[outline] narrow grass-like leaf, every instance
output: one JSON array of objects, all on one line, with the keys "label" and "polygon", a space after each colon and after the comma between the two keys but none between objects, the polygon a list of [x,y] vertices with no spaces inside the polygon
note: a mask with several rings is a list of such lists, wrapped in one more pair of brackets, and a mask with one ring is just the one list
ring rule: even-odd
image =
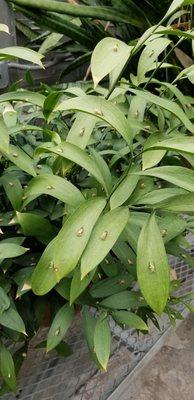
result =
[{"label": "narrow grass-like leaf", "polygon": [[112,313],[112,315],[113,319],[120,325],[125,326],[130,328],[134,328],[140,330],[147,331],[148,329],[148,327],[146,323],[137,315],[131,312],[127,311],[116,311]]},{"label": "narrow grass-like leaf", "polygon": [[9,350],[1,343],[0,344],[0,371],[3,378],[5,382],[11,391],[15,392],[17,383],[16,382],[16,377],[14,364],[12,356]]},{"label": "narrow grass-like leaf", "polygon": [[73,320],[74,316],[74,311],[73,307],[70,307],[69,304],[65,304],[56,314],[49,331],[47,341],[47,352],[55,348],[62,340],[64,336],[71,324]]},{"label": "narrow grass-like leaf", "polygon": [[100,364],[102,369],[105,371],[107,370],[107,366],[109,359],[111,347],[111,333],[108,320],[107,318],[101,319],[100,317],[97,322],[95,327],[94,338],[94,350],[99,363]]}]

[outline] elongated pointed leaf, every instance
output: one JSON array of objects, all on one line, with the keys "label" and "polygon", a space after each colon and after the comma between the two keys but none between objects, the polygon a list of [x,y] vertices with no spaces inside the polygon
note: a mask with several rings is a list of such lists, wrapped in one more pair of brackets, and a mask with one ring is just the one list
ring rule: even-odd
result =
[{"label": "elongated pointed leaf", "polygon": [[37,176],[30,181],[26,190],[24,194],[27,198],[24,202],[24,207],[33,199],[43,194],[49,195],[54,197],[61,201],[74,207],[76,207],[84,201],[84,198],[80,191],[70,182],[65,179],[55,175],[49,174],[42,174]]},{"label": "elongated pointed leaf", "polygon": [[87,145],[93,130],[95,126],[98,119],[97,117],[90,115],[86,116],[85,114],[81,113],[77,113],[76,119],[75,120],[67,136],[67,142],[74,144],[82,149],[84,149]]},{"label": "elongated pointed leaf", "polygon": [[165,38],[157,38],[148,43],[144,50],[143,50],[139,59],[137,72],[138,82],[140,83],[143,81],[146,74],[153,65],[159,56],[168,46],[171,43],[169,39]]},{"label": "elongated pointed leaf", "polygon": [[97,164],[104,181],[108,192],[109,194],[112,188],[112,176],[109,168],[107,164],[101,155],[97,151],[92,148],[91,147],[90,152],[91,154],[96,163]]},{"label": "elongated pointed leaf", "polygon": [[5,175],[2,179],[3,186],[7,196],[11,203],[14,210],[19,210],[21,206],[22,202],[23,191],[22,186],[19,180],[19,179],[16,178],[11,176],[7,176]]},{"label": "elongated pointed leaf", "polygon": [[1,94],[0,97],[0,103],[10,101],[21,101],[29,103],[34,104],[42,108],[45,100],[45,96],[37,92],[32,92],[24,90],[19,91],[19,90],[15,92],[10,92]]},{"label": "elongated pointed leaf", "polygon": [[97,198],[91,200],[85,201],[69,218],[65,223],[58,235],[47,247],[37,265],[31,281],[33,291],[38,295],[42,295],[46,293],[56,285],[61,279],[69,274],[76,266],[83,252],[90,237],[92,230],[102,211],[106,204],[105,200],[101,198]]},{"label": "elongated pointed leaf", "polygon": [[142,292],[147,302],[150,306],[157,314],[161,315],[166,305],[169,294],[169,269],[167,257],[162,237],[159,229],[154,215],[152,215],[149,219],[144,226],[142,230],[138,241],[137,258],[137,273],[139,285]]},{"label": "elongated pointed leaf", "polygon": [[151,176],[159,178],[167,181],[182,188],[192,192],[194,189],[194,171],[191,170],[187,168],[175,166],[162,166],[164,167],[159,167],[147,170],[139,174],[144,175]]},{"label": "elongated pointed leaf", "polygon": [[112,295],[109,297],[100,302],[100,306],[107,308],[119,310],[130,309],[134,307],[141,306],[145,305],[145,302],[141,299],[139,294],[135,292],[129,291],[122,291],[122,292]]},{"label": "elongated pointed leaf", "polygon": [[0,324],[4,326],[17,332],[19,332],[25,334],[25,326],[23,321],[20,316],[16,310],[10,307],[1,314],[0,315]]},{"label": "elongated pointed leaf", "polygon": [[194,154],[194,138],[192,137],[187,136],[184,136],[180,137],[174,137],[164,140],[156,142],[147,147],[146,150],[156,149],[161,149],[174,150],[178,152],[182,152],[190,154]]},{"label": "elongated pointed leaf", "polygon": [[32,159],[19,147],[18,146],[10,145],[10,151],[8,155],[6,155],[9,160],[18,167],[29,174],[29,175],[36,176],[36,172],[34,168]]},{"label": "elongated pointed leaf", "polygon": [[14,364],[12,356],[9,350],[1,343],[0,344],[0,371],[3,378],[5,382],[11,391],[15,392],[17,383],[16,382],[16,377]]},{"label": "elongated pointed leaf", "polygon": [[169,100],[162,98],[151,93],[150,92],[133,89],[129,88],[130,92],[131,92],[137,95],[137,94],[143,98],[148,102],[155,104],[167,110],[176,116],[190,132],[194,132],[194,124],[192,123],[184,112],[178,104]]},{"label": "elongated pointed leaf", "polygon": [[94,350],[99,363],[100,363],[102,369],[105,371],[107,370],[107,366],[109,359],[111,347],[111,333],[108,320],[109,319],[105,318],[103,320],[99,319],[96,324],[94,335]]},{"label": "elongated pointed leaf", "polygon": [[10,258],[17,257],[25,253],[28,249],[18,245],[14,243],[7,243],[1,242],[0,245],[0,259],[6,258]]},{"label": "elongated pointed leaf", "polygon": [[2,287],[0,287],[0,314],[1,314],[6,310],[9,308],[10,304],[10,300],[6,293]]},{"label": "elongated pointed leaf", "polygon": [[122,111],[120,111],[118,107],[109,101],[105,100],[104,98],[87,95],[87,96],[70,99],[62,102],[56,109],[57,111],[74,110],[84,112],[96,116],[105,121],[109,124],[120,133],[129,145],[131,144],[132,132],[134,128],[142,127],[140,123],[134,119],[134,121],[129,123],[125,117]]},{"label": "elongated pointed leaf", "polygon": [[94,176],[97,180],[104,188],[107,193],[108,193],[108,188],[107,190],[106,184],[97,164],[92,157],[91,157],[83,150],[76,146],[72,144],[67,142],[62,142],[59,147],[54,146],[50,143],[42,145],[37,150],[39,154],[42,152],[52,152],[74,162],[79,165],[83,168],[87,170],[90,174]]},{"label": "elongated pointed leaf", "polygon": [[98,282],[92,286],[90,290],[90,294],[95,298],[107,297],[120,292],[126,289],[131,285],[133,281],[133,277],[131,275],[127,274],[121,274],[112,278],[102,279],[104,280]]},{"label": "elongated pointed leaf", "polygon": [[62,38],[63,36],[62,34],[54,32],[52,32],[52,33],[48,35],[41,45],[39,49],[39,53],[43,55],[47,53],[50,50],[55,47]]},{"label": "elongated pointed leaf", "polygon": [[185,194],[189,193],[183,189],[177,188],[165,188],[163,189],[155,190],[148,193],[142,196],[142,198],[137,200],[135,203],[135,204],[139,204],[154,205],[154,209],[157,205],[158,204],[159,205],[174,197],[184,194]]},{"label": "elongated pointed leaf", "polygon": [[149,168],[151,168],[158,164],[164,156],[166,152],[165,150],[155,150],[145,151],[146,150],[150,148],[154,147],[155,143],[157,143],[160,139],[162,135],[160,133],[156,133],[149,136],[149,138],[145,141],[144,145],[144,152],[142,156],[143,168],[143,170],[145,170]]},{"label": "elongated pointed leaf", "polygon": [[49,331],[47,341],[47,352],[51,350],[57,346],[62,340],[64,336],[71,324],[73,320],[74,316],[74,311],[73,307],[70,307],[68,303],[61,308],[55,316]]},{"label": "elongated pointed leaf", "polygon": [[93,52],[91,60],[91,70],[95,88],[101,80],[107,75],[116,67],[123,62],[125,64],[129,57],[133,47],[128,45],[121,41],[115,38],[108,37],[103,39],[98,43]]},{"label": "elongated pointed leaf", "polygon": [[8,26],[4,24],[0,24],[0,32],[4,32],[9,34],[9,30]]},{"label": "elongated pointed leaf", "polygon": [[31,62],[38,65],[43,68],[43,64],[42,64],[41,60],[43,57],[43,55],[25,47],[22,47],[16,46],[14,47],[0,48],[0,58],[4,57],[17,58],[23,59],[23,60]]},{"label": "elongated pointed leaf", "polygon": [[94,351],[94,334],[97,321],[96,318],[89,313],[88,307],[85,306],[83,310],[83,333],[89,349],[90,353],[91,356],[93,360],[97,365],[99,368],[100,366],[100,365],[97,359],[96,355]]},{"label": "elongated pointed leaf", "polygon": [[185,4],[185,0],[173,0],[171,4],[164,17],[165,20],[167,18],[172,14],[184,4]]},{"label": "elongated pointed leaf", "polygon": [[146,323],[137,315],[131,312],[127,311],[116,311],[112,313],[112,316],[116,322],[120,325],[122,325],[126,326],[130,328],[135,328],[135,329],[147,331],[148,329],[148,327]]},{"label": "elongated pointed leaf", "polygon": [[166,201],[159,206],[159,208],[164,209],[164,210],[176,213],[184,213],[193,214],[194,212],[194,193],[190,193],[188,194],[181,194],[177,196],[174,196],[173,198]]},{"label": "elongated pointed leaf", "polygon": [[134,175],[128,174],[123,180],[117,188],[113,193],[110,199],[110,205],[111,209],[117,208],[127,201],[128,198],[130,197],[137,185],[139,178],[138,178]]},{"label": "elongated pointed leaf", "polygon": [[81,274],[80,267],[79,267],[75,270],[71,284],[70,293],[70,304],[74,304],[73,303],[88,286],[92,279],[95,273],[95,269],[88,274],[85,278],[81,280]]},{"label": "elongated pointed leaf", "polygon": [[48,220],[37,214],[33,213],[21,213],[17,212],[17,219],[22,229],[23,234],[26,236],[32,236],[36,237],[41,241],[46,244],[49,243],[58,232],[58,231],[55,226],[51,224]]},{"label": "elongated pointed leaf", "polygon": [[105,214],[101,217],[93,230],[91,237],[81,259],[81,273],[82,279],[89,272],[93,269],[104,259],[115,243],[119,236],[123,230],[127,222],[129,217],[129,213],[128,209],[123,207],[124,208],[118,208],[109,212]]},{"label": "elongated pointed leaf", "polygon": [[0,117],[0,151],[4,153],[8,153],[9,151],[9,133],[7,128],[2,117]]}]

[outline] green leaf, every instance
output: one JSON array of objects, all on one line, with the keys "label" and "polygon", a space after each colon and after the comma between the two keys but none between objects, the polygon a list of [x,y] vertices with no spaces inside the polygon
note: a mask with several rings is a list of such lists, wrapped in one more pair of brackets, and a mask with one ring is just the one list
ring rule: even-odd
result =
[{"label": "green leaf", "polygon": [[75,110],[93,115],[106,122],[120,133],[129,145],[131,145],[132,133],[134,128],[138,128],[143,126],[137,121],[131,119],[130,124],[125,117],[123,113],[117,106],[101,97],[97,96],[85,95],[85,96],[74,98],[67,100],[63,101],[62,103],[57,106],[56,110],[61,111]]},{"label": "green leaf", "polygon": [[50,242],[57,233],[58,231],[55,226],[51,224],[48,220],[37,214],[33,213],[21,213],[17,212],[17,219],[22,229],[22,231],[25,236],[32,236],[36,237],[41,241],[46,244]]},{"label": "green leaf", "polygon": [[39,53],[43,55],[47,53],[47,52],[55,47],[62,38],[63,36],[63,34],[59,34],[59,33],[54,32],[50,34],[49,34],[46,38],[41,45],[39,49]]},{"label": "green leaf", "polygon": [[19,90],[15,92],[10,92],[4,93],[0,95],[0,103],[10,101],[21,101],[33,104],[38,106],[42,108],[45,100],[45,96],[37,92],[32,92],[24,90]]},{"label": "green leaf", "polygon": [[49,195],[54,197],[61,201],[74,207],[76,207],[81,204],[84,200],[84,198],[80,191],[70,182],[63,178],[55,175],[49,174],[42,174],[37,176],[30,181],[26,190],[24,194],[27,198],[24,202],[24,207],[33,199],[43,194]]},{"label": "green leaf", "polygon": [[184,213],[193,214],[194,212],[194,193],[190,193],[188,194],[181,194],[172,198],[161,204],[160,208],[166,210],[164,211],[168,211],[176,213]]},{"label": "green leaf", "polygon": [[111,209],[117,208],[127,201],[135,189],[137,185],[139,179],[140,178],[136,176],[129,173],[122,181],[120,184],[113,193],[110,199],[110,205]]},{"label": "green leaf", "polygon": [[19,58],[33,63],[38,65],[43,68],[43,64],[42,64],[41,60],[43,57],[44,56],[39,53],[35,52],[35,51],[28,48],[24,47],[15,46],[15,47],[0,48],[0,58],[8,58],[6,57],[13,58]]},{"label": "green leaf", "polygon": [[172,137],[168,139],[160,141],[156,141],[155,143],[149,143],[149,147],[148,145],[145,150],[158,149],[174,150],[174,151],[187,153],[190,154],[194,154],[194,138],[192,137],[187,136],[183,136],[181,137]]},{"label": "green leaf", "polygon": [[71,280],[70,297],[70,304],[74,304],[73,303],[88,286],[92,279],[95,273],[95,269],[88,274],[85,278],[81,280],[81,274],[80,267],[79,267],[75,269],[72,281]]},{"label": "green leaf", "polygon": [[97,117],[90,115],[86,115],[82,113],[77,113],[76,118],[66,138],[67,142],[71,143],[83,149],[86,147],[89,141],[91,135],[98,119]]},{"label": "green leaf", "polygon": [[46,293],[56,285],[61,279],[69,274],[76,266],[90,237],[92,230],[102,211],[106,204],[106,201],[102,198],[97,198],[91,200],[85,201],[69,218],[65,223],[57,236],[47,247],[39,261],[34,272],[31,283],[33,291],[38,295],[42,295]]},{"label": "green leaf", "polygon": [[15,369],[13,359],[11,354],[9,350],[1,343],[0,344],[0,370],[2,377],[11,391],[15,392],[17,384],[16,381]]},{"label": "green leaf", "polygon": [[0,285],[0,314],[1,314],[6,310],[9,308],[10,304],[10,300],[3,288]]},{"label": "green leaf", "polygon": [[57,313],[55,316],[50,328],[48,335],[47,342],[47,352],[53,349],[61,342],[65,335],[73,320],[74,316],[74,311],[73,307],[70,307],[69,304],[65,304]]},{"label": "green leaf", "polygon": [[0,32],[4,32],[9,34],[9,27],[8,26],[4,24],[0,24]]},{"label": "green leaf", "polygon": [[165,189],[160,189],[149,192],[142,196],[143,197],[139,199],[134,203],[137,204],[154,205],[154,208],[158,207],[157,206],[157,204],[160,208],[160,203],[166,202],[166,200],[170,200],[170,199],[183,194],[187,194],[188,192],[183,189],[177,188],[163,188]]},{"label": "green leaf", "polygon": [[9,160],[19,168],[28,173],[29,175],[36,176],[36,172],[34,168],[32,159],[19,147],[18,146],[10,145],[10,152],[6,156]]},{"label": "green leaf", "polygon": [[150,69],[158,58],[161,53],[168,47],[171,42],[169,39],[165,38],[156,38],[147,44],[144,50],[143,50],[139,59],[137,73],[138,80],[139,84],[144,80],[146,74]]},{"label": "green leaf", "polygon": [[[163,19],[163,20],[169,17],[170,16],[178,9],[184,4],[185,4],[185,0],[173,0]],[[190,4],[190,0],[189,0],[189,4]]]},{"label": "green leaf", "polygon": [[83,309],[82,320],[83,318],[83,333],[89,349],[90,353],[91,356],[93,360],[97,365],[99,368],[100,366],[100,365],[97,359],[96,355],[94,351],[94,334],[97,321],[96,318],[89,313],[88,307],[85,306]]},{"label": "green leaf", "polygon": [[171,183],[189,191],[193,191],[194,189],[194,171],[184,167],[174,166],[161,166],[163,167],[159,167],[147,170],[143,172],[138,173],[138,174],[156,177],[167,181]]},{"label": "green leaf", "polygon": [[158,142],[162,136],[163,139],[163,135],[160,134],[162,133],[154,133],[156,134],[151,134],[145,142],[144,144],[144,152],[142,156],[143,168],[143,170],[145,170],[149,168],[151,168],[158,164],[164,156],[166,152],[165,150],[153,150],[145,151],[146,150],[151,148],[154,147],[155,143],[159,143]]},{"label": "green leaf", "polygon": [[148,327],[146,323],[137,315],[131,312],[127,311],[115,311],[117,312],[113,312],[112,315],[113,319],[120,325],[122,325],[126,326],[130,328],[134,328],[140,330],[147,331],[148,329]]},{"label": "green leaf", "polygon": [[10,307],[1,314],[0,315],[0,325],[2,325],[17,332],[19,332],[25,334],[25,326],[20,316],[16,310]]},{"label": "green leaf", "polygon": [[122,207],[111,211],[101,216],[98,221],[92,232],[90,239],[81,259],[81,273],[82,279],[104,259],[111,249],[115,243],[119,236],[123,230],[128,220],[129,216],[129,212],[127,208]]},{"label": "green leaf", "polygon": [[55,107],[57,105],[60,98],[62,94],[60,91],[56,91],[49,93],[49,94],[45,99],[43,107],[43,114],[46,120],[48,120],[50,115]]},{"label": "green leaf", "polygon": [[3,184],[3,186],[7,196],[11,203],[14,210],[19,210],[21,206],[22,202],[23,190],[20,182],[19,179],[16,178],[8,175],[4,175],[1,179]]},{"label": "green leaf", "polygon": [[121,292],[113,295],[107,298],[100,302],[100,306],[107,308],[114,309],[130,309],[137,306],[144,306],[145,302],[141,299],[140,298],[140,294],[136,292],[128,291],[123,291]]},{"label": "green leaf", "polygon": [[25,253],[30,249],[25,248],[14,243],[4,243],[3,240],[0,244],[0,259],[9,258],[17,257]]},{"label": "green leaf", "polygon": [[91,154],[96,163],[97,164],[104,181],[108,192],[109,194],[112,188],[112,176],[109,168],[107,164],[101,155],[97,151],[92,148],[91,147],[90,152]]},{"label": "green leaf", "polygon": [[142,293],[150,307],[158,314],[161,315],[166,305],[169,294],[169,269],[167,257],[162,237],[154,215],[152,215],[143,227],[138,241],[137,258],[137,272],[138,280]]},{"label": "green leaf", "polygon": [[126,289],[130,286],[131,286],[133,281],[133,277],[131,275],[124,273],[126,274],[121,274],[111,278],[104,279],[100,281],[93,285],[90,291],[91,296],[95,298],[107,297],[120,292]]},{"label": "green leaf", "polygon": [[7,103],[4,107],[3,115],[3,119],[5,123],[6,127],[10,129],[15,127],[17,123],[17,121],[18,115],[16,110],[14,110],[13,106],[9,103]]},{"label": "green leaf", "polygon": [[133,48],[132,46],[129,46],[123,42],[115,38],[108,37],[101,40],[97,45],[94,50],[92,54],[91,63],[91,70],[95,88],[101,80],[112,71],[116,67],[120,64],[125,64],[127,61]]},{"label": "green leaf", "polygon": [[90,174],[94,176],[98,182],[102,185],[107,193],[108,193],[108,188],[107,190],[106,184],[97,164],[93,158],[88,155],[85,151],[76,146],[72,144],[67,142],[62,142],[59,147],[54,146],[50,143],[41,145],[38,149],[37,151],[39,154],[43,152],[52,152],[74,162],[79,165],[83,168],[87,170]]},{"label": "green leaf", "polygon": [[95,328],[94,335],[94,350],[99,363],[102,369],[105,371],[107,370],[107,365],[109,360],[111,348],[111,333],[108,320],[107,318],[103,318],[103,319],[99,318],[97,321]]},{"label": "green leaf", "polygon": [[13,275],[13,279],[14,281],[17,285],[18,286],[17,291],[16,298],[18,298],[22,296],[24,294],[31,290],[31,278],[34,268],[35,267],[27,267],[19,270]]},{"label": "green leaf", "polygon": [[0,152],[4,153],[8,153],[9,151],[9,133],[7,128],[2,117],[0,117],[0,132],[1,136],[0,145]]},{"label": "green leaf", "polygon": [[60,296],[69,301],[70,299],[70,292],[71,280],[68,278],[64,278],[55,286],[55,290],[60,294]]},{"label": "green leaf", "polygon": [[165,109],[175,115],[191,133],[194,131],[194,126],[187,116],[184,112],[179,105],[174,102],[171,101],[155,95],[147,91],[138,90],[129,88],[129,91],[144,98],[147,102],[152,103],[159,106],[160,107]]}]

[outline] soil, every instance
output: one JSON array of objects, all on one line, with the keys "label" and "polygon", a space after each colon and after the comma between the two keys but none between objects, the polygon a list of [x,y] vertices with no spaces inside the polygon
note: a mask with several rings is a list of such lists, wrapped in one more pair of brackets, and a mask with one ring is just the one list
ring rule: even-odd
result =
[{"label": "soil", "polygon": [[121,400],[194,400],[194,315],[190,315],[186,320],[169,338],[166,344],[147,366],[144,369],[133,381],[130,389],[130,393],[126,393],[123,395]]}]

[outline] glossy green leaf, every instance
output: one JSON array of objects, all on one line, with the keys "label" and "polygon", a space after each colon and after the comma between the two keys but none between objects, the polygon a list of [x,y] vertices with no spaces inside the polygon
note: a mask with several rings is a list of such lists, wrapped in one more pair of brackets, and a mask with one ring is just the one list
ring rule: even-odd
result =
[{"label": "glossy green leaf", "polygon": [[194,124],[192,123],[184,112],[179,105],[174,102],[171,101],[155,95],[147,91],[138,90],[129,88],[130,92],[140,96],[146,100],[147,102],[152,103],[161,107],[165,109],[175,115],[191,133],[194,131]]},{"label": "glossy green leaf", "polygon": [[36,176],[36,172],[34,168],[32,159],[29,156],[29,155],[24,152],[20,147],[12,145],[10,145],[10,150],[9,154],[6,155],[9,160],[19,168],[28,173],[29,175]]},{"label": "glossy green leaf", "polygon": [[75,269],[73,277],[71,282],[70,295],[70,304],[74,304],[73,303],[88,286],[90,283],[95,273],[95,269],[88,274],[85,278],[81,280],[81,274],[80,267],[79,267]]},{"label": "glossy green leaf", "polygon": [[111,333],[108,320],[107,318],[103,318],[103,319],[99,318],[97,321],[95,328],[94,335],[94,350],[99,363],[101,367],[104,371],[106,371],[110,355],[111,347]]},{"label": "glossy green leaf", "polygon": [[44,54],[45,54],[50,50],[56,46],[63,36],[64,35],[54,32],[50,34],[46,37],[46,38],[41,45],[39,49],[39,53],[43,55]]},{"label": "glossy green leaf", "polygon": [[156,177],[160,179],[165,180],[171,183],[189,191],[193,191],[194,189],[194,171],[184,167],[174,166],[161,166],[163,167],[159,167],[147,170],[139,174],[144,175]]},{"label": "glossy green leaf", "polygon": [[58,145],[57,147],[49,143],[43,145],[38,148],[38,152],[39,154],[43,152],[52,152],[74,162],[79,165],[83,168],[87,170],[90,174],[94,176],[101,185],[105,188],[106,192],[108,192],[108,190],[104,181],[104,179],[99,169],[97,164],[92,157],[91,157],[83,150],[76,146],[72,144],[67,142],[62,142],[59,147]]},{"label": "glossy green leaf", "polygon": [[107,164],[101,155],[97,151],[92,148],[91,147],[90,152],[99,169],[105,183],[108,192],[109,194],[112,188],[112,176],[109,168]]},{"label": "glossy green leaf", "polygon": [[138,199],[135,203],[135,204],[139,204],[152,205],[156,208],[158,204],[160,207],[160,203],[162,203],[172,198],[183,194],[187,194],[188,192],[183,189],[177,188],[163,188],[165,189],[160,189],[149,192],[142,196],[142,198]]},{"label": "glossy green leaf", "polygon": [[19,58],[33,63],[38,65],[43,68],[43,64],[42,64],[41,60],[43,57],[43,55],[25,47],[14,46],[16,47],[12,47],[0,48],[0,58],[8,57],[13,58]]},{"label": "glossy green leaf", "polygon": [[146,323],[137,315],[131,312],[127,311],[116,311],[112,313],[112,315],[113,319],[120,325],[122,325],[130,328],[134,328],[140,330],[147,331],[148,329],[148,327]]},{"label": "glossy green leaf", "polygon": [[23,191],[22,186],[19,180],[19,179],[16,178],[8,175],[4,175],[2,178],[2,180],[3,186],[7,196],[11,203],[14,210],[19,210],[21,206],[22,202]]},{"label": "glossy green leaf", "polygon": [[69,301],[70,299],[70,295],[71,279],[69,278],[64,278],[55,286],[55,290],[60,294],[60,296]]},{"label": "glossy green leaf", "polygon": [[162,237],[154,215],[152,215],[143,227],[138,241],[137,258],[137,272],[138,280],[142,293],[150,307],[158,314],[161,315],[166,305],[169,294],[169,269],[167,257]]},{"label": "glossy green leaf", "polygon": [[129,197],[130,197],[137,185],[139,179],[140,178],[136,176],[129,173],[122,181],[118,187],[116,189],[111,196],[110,201],[110,205],[111,209],[117,208],[127,201]]},{"label": "glossy green leaf", "polygon": [[74,318],[74,311],[73,307],[70,307],[69,304],[65,304],[57,313],[55,316],[50,328],[48,335],[47,342],[47,352],[53,349],[61,342],[64,337]]},{"label": "glossy green leaf", "polygon": [[146,74],[150,69],[158,58],[161,53],[168,47],[171,42],[169,39],[165,38],[161,37],[163,38],[157,38],[148,43],[142,52],[140,57],[139,59],[137,72],[138,82],[140,83],[143,81]]},{"label": "glossy green leaf", "polygon": [[3,241],[1,242],[0,243],[0,259],[6,258],[10,258],[17,257],[22,255],[28,251],[28,249],[18,245],[14,243],[6,243]]},{"label": "glossy green leaf", "polygon": [[112,278],[109,278],[101,280],[93,285],[90,291],[91,296],[95,298],[107,297],[120,292],[126,289],[130,286],[131,286],[133,281],[133,277],[131,275],[124,273],[126,274],[120,274]]},{"label": "glossy green leaf", "polygon": [[24,193],[27,198],[24,202],[24,207],[33,199],[43,194],[49,195],[54,197],[61,201],[74,207],[76,207],[84,201],[84,198],[80,191],[70,182],[64,178],[55,175],[49,174],[41,174],[32,179],[29,183],[27,188]]},{"label": "glossy green leaf", "polygon": [[29,267],[23,268],[19,270],[13,275],[13,279],[14,281],[17,285],[17,291],[16,298],[18,298],[22,296],[24,294],[31,290],[31,277],[34,269],[33,265],[32,267]]},{"label": "glossy green leaf", "polygon": [[6,310],[9,308],[10,304],[10,300],[3,288],[0,285],[0,314],[1,314]]},{"label": "glossy green leaf", "polygon": [[65,223],[56,238],[48,245],[39,261],[37,265],[31,281],[33,291],[38,295],[42,295],[46,293],[56,285],[61,279],[69,274],[76,266],[90,237],[92,230],[102,211],[106,204],[105,200],[101,198],[97,198],[91,200],[85,201],[69,218]]},{"label": "glossy green leaf", "polygon": [[74,110],[90,114],[96,116],[100,119],[105,121],[109,124],[120,133],[129,145],[131,145],[132,132],[134,128],[142,127],[140,123],[134,119],[129,123],[125,117],[122,111],[120,111],[118,107],[112,103],[99,96],[94,96],[88,95],[83,97],[79,97],[63,101],[59,106],[57,106],[56,110],[61,111]]},{"label": "glossy green leaf", "polygon": [[17,212],[17,220],[20,225],[22,229],[22,231],[25,236],[32,236],[36,237],[41,241],[46,244],[48,244],[58,232],[58,231],[55,226],[51,224],[48,220],[37,214],[34,213],[36,212],[30,213],[21,213]]},{"label": "glossy green leaf", "polygon": [[122,207],[111,211],[101,216],[98,221],[92,232],[90,239],[81,259],[81,273],[82,279],[104,259],[111,249],[115,243],[119,236],[123,230],[128,220],[129,216],[129,212],[127,208]]},{"label": "glossy green leaf", "polygon": [[91,135],[98,119],[97,117],[90,115],[85,116],[87,115],[78,112],[75,120],[71,127],[71,128],[66,138],[67,142],[74,144],[82,149],[84,149],[87,145],[89,141]]},{"label": "glossy green leaf", "polygon": [[115,38],[108,37],[101,40],[97,45],[94,50],[92,54],[91,63],[91,70],[95,88],[101,80],[107,75],[116,67],[120,64],[125,64],[130,56],[131,51],[133,47],[128,45],[121,41]]},{"label": "glossy green leaf", "polygon": [[160,149],[173,150],[178,152],[182,152],[190,154],[194,154],[194,138],[192,137],[187,136],[177,137],[176,136],[165,140],[159,141],[155,141],[157,142],[150,144],[146,149],[146,150],[153,149]]},{"label": "glossy green leaf", "polygon": [[120,310],[126,309],[130,309],[134,307],[141,306],[145,305],[145,302],[140,298],[140,294],[136,292],[128,291],[122,291],[122,292],[112,295],[109,297],[100,302],[100,306],[107,308],[113,309],[122,309]]},{"label": "glossy green leaf", "polygon": [[16,377],[14,364],[12,356],[9,350],[1,343],[0,344],[0,372],[3,379],[11,391],[15,392],[17,383],[16,382]]},{"label": "glossy green leaf", "polygon": [[7,92],[0,95],[0,103],[10,101],[21,101],[29,103],[36,105],[42,108],[45,100],[45,96],[37,92],[32,92],[24,90],[19,90],[15,92]]},{"label": "glossy green leaf", "polygon": [[171,199],[168,200],[162,204],[161,204],[160,208],[165,210],[168,211],[176,213],[184,213],[193,214],[194,212],[194,193],[191,193],[187,194],[183,194],[176,196],[175,196]]},{"label": "glossy green leaf", "polygon": [[158,142],[162,136],[160,133],[155,133],[157,134],[151,134],[145,142],[144,144],[144,152],[142,156],[143,170],[145,170],[149,168],[151,168],[158,164],[164,156],[166,152],[165,150],[153,150],[145,151],[146,150],[150,148],[154,147],[155,143],[159,143]]},{"label": "glossy green leaf", "polygon": [[1,314],[0,315],[0,325],[2,325],[17,332],[19,332],[25,334],[25,326],[23,321],[17,311],[11,307],[10,307]]},{"label": "glossy green leaf", "polygon": [[0,117],[0,138],[1,136],[0,145],[0,152],[7,153],[9,152],[9,133],[4,121],[2,117]]}]

